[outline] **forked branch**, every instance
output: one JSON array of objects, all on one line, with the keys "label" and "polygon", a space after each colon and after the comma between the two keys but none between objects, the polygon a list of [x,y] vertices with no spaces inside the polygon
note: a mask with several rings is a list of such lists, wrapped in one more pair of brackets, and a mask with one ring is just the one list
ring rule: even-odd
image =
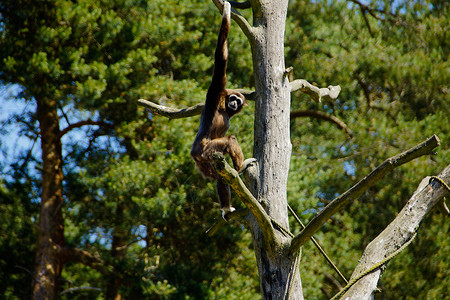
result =
[{"label": "forked branch", "polygon": [[292,241],[291,248],[292,252],[298,251],[299,248],[306,243],[311,236],[334,214],[343,208],[343,206],[362,195],[367,190],[375,184],[388,173],[397,167],[402,165],[420,156],[433,154],[433,149],[439,145],[439,141],[438,136],[434,135],[420,144],[402,153],[390,158],[385,161],[368,175],[348,190],[336,198],[331,202],[311,220],[304,230],[301,231]]},{"label": "forked branch", "polygon": [[335,100],[339,95],[341,88],[339,85],[335,86],[328,86],[328,88],[320,88],[313,85],[307,81],[303,79],[298,79],[290,82],[291,88],[291,92],[299,90],[309,95],[314,101],[319,102],[323,99],[328,101]]}]

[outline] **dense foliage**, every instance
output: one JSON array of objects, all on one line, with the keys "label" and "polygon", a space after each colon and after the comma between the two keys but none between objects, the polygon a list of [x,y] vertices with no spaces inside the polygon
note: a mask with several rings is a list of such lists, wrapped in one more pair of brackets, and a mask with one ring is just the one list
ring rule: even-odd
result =
[{"label": "dense foliage", "polygon": [[[59,127],[72,129],[62,136],[64,181],[64,238],[66,246],[87,251],[103,262],[99,266],[72,260],[65,263],[61,279],[61,297],[73,299],[133,298],[255,299],[259,293],[256,265],[249,233],[238,224],[231,224],[211,238],[204,233],[219,215],[213,183],[200,176],[188,154],[200,117],[171,121],[150,114],[136,104],[140,97],[174,107],[184,107],[203,101],[212,69],[212,58],[220,16],[212,3],[201,1],[59,1],[1,0],[0,5],[0,82],[4,87],[0,105],[1,119],[0,238],[0,293],[7,298],[30,298],[40,200],[41,166],[36,99],[46,98],[58,101]],[[418,159],[395,171],[343,212],[330,220],[316,236],[348,278],[363,249],[393,218],[424,176],[437,174],[450,160],[449,39],[449,4],[445,1],[372,1],[360,6],[357,1],[296,1],[290,2],[286,36],[286,65],[294,66],[294,75],[324,86],[337,83],[343,88],[338,101],[317,104],[298,92],[292,95],[292,110],[317,110],[336,116],[352,128],[352,139],[329,122],[308,118],[293,119],[291,123],[292,156],[288,198],[291,205],[306,223],[316,211],[388,157],[405,150],[436,133],[443,142],[436,156]],[[381,281],[382,297],[394,299],[437,298],[450,293],[448,224],[443,213],[436,209],[425,221],[415,242],[389,265]],[[339,279],[309,242],[304,248],[301,267],[303,287],[306,299],[325,299],[336,292]],[[230,40],[229,86],[252,88],[251,51],[237,25],[232,25]],[[238,136],[246,157],[252,156],[252,103],[233,123],[229,131]],[[18,132],[22,140],[30,139],[11,150],[11,132]],[[23,107],[18,114],[7,114],[11,106]],[[300,231],[298,225],[292,220],[292,232]],[[233,197],[234,206],[240,206],[238,199]]]}]

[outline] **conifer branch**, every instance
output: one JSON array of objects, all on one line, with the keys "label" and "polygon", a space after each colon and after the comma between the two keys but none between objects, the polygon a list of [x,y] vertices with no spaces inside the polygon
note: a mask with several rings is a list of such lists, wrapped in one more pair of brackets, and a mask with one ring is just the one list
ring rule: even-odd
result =
[{"label": "conifer branch", "polygon": [[84,265],[88,266],[99,271],[104,275],[108,274],[113,273],[112,266],[106,264],[98,254],[93,254],[85,250],[77,248],[66,246],[62,247],[58,245],[54,245],[57,252],[61,255],[62,259],[66,262],[71,262],[80,263]]}]

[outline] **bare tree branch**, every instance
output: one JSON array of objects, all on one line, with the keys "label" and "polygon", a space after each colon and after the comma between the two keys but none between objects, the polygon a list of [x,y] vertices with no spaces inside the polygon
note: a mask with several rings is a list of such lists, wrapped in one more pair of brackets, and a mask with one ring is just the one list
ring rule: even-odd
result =
[{"label": "bare tree branch", "polygon": [[[242,209],[239,209],[229,213],[227,215],[228,222],[233,220],[241,220],[249,214],[249,210],[246,208]],[[212,236],[223,226],[227,223],[223,218],[219,218],[221,219],[219,220],[206,231],[207,236]]]},{"label": "bare tree branch", "polygon": [[336,198],[331,202],[311,220],[304,230],[301,231],[292,241],[291,248],[292,252],[298,251],[298,250],[331,216],[343,208],[343,206],[362,195],[365,191],[371,187],[383,177],[395,168],[404,164],[420,156],[432,154],[434,149],[439,145],[439,141],[438,136],[434,135],[420,144],[402,153],[388,159],[364,178],[347,191]]},{"label": "bare tree branch", "polygon": [[291,120],[296,118],[303,117],[310,117],[323,120],[330,122],[334,124],[340,129],[344,131],[349,137],[353,137],[353,134],[349,127],[342,121],[336,117],[325,113],[320,111],[308,110],[295,110],[297,111],[292,111],[290,115]]},{"label": "bare tree branch", "polygon": [[[163,116],[172,119],[184,118],[202,114],[204,104],[200,103],[193,106],[181,109],[170,108],[170,107],[159,105],[145,99],[139,99],[138,104],[151,110],[153,114]],[[320,102],[322,98],[326,100],[332,100],[337,98],[341,90],[340,86],[330,86],[327,88],[319,88],[312,85],[305,80],[299,79],[291,82],[291,92],[299,90],[309,95],[315,102]],[[248,100],[254,101],[257,94],[254,91],[246,89],[235,89],[238,91]]]},{"label": "bare tree branch", "polygon": [[64,260],[67,261],[83,264],[99,271],[103,274],[108,274],[112,272],[112,266],[106,265],[99,255],[96,255],[84,250],[77,248],[69,247],[67,246],[63,247],[55,246],[60,253]]},{"label": "bare tree branch", "polygon": [[319,88],[311,84],[307,81],[303,79],[298,79],[291,82],[291,92],[299,90],[309,95],[314,101],[319,102],[323,99],[329,101],[333,100],[337,98],[341,90],[341,86],[328,86],[328,88]]},{"label": "bare tree branch", "polygon": [[368,29],[369,34],[372,38],[373,36],[373,35],[371,27],[368,19],[366,15],[366,10],[361,6],[360,5],[360,10],[365,22]]},{"label": "bare tree branch", "polygon": [[392,17],[397,17],[397,16],[390,12],[387,12],[383,10],[374,9],[368,6],[357,0],[348,0],[358,5],[363,12],[367,12],[374,18],[380,21],[386,21],[375,13],[376,12],[384,14],[389,15]]},{"label": "bare tree branch", "polygon": [[76,122],[78,123],[71,124],[65,128],[60,131],[60,133],[59,137],[61,137],[63,136],[70,131],[76,128],[79,128],[83,126],[90,125],[94,125],[103,127],[112,128],[112,125],[108,123],[101,121],[94,121],[89,119],[89,120],[82,121]]},{"label": "bare tree branch", "polygon": [[60,295],[64,295],[64,294],[76,292],[81,291],[93,291],[102,292],[102,289],[100,288],[85,286],[81,286],[79,287],[75,287],[66,289],[61,292],[60,291]]},{"label": "bare tree branch", "polygon": [[165,106],[159,105],[144,99],[139,99],[137,103],[151,110],[154,114],[166,117],[170,119],[174,119],[183,118],[189,117],[201,114],[203,110],[204,104],[197,104],[191,107],[181,109],[177,109],[171,108]]},{"label": "bare tree branch", "polygon": [[439,180],[436,180],[432,177],[427,177],[423,179],[417,189],[395,219],[367,246],[352,275],[350,284],[342,291],[346,293],[339,297],[346,299],[370,299],[373,291],[375,290],[382,271],[380,267],[407,245],[414,237],[418,229],[421,222],[430,211],[446,194],[450,193],[447,186],[450,185],[450,164],[438,175]]},{"label": "bare tree branch", "polygon": [[224,180],[236,193],[253,215],[257,221],[268,242],[274,241],[275,237],[275,232],[270,217],[262,206],[258,201],[251,193],[240,178],[236,170],[234,169],[227,163],[223,154],[217,151],[214,155],[214,162],[215,168],[218,173]]}]

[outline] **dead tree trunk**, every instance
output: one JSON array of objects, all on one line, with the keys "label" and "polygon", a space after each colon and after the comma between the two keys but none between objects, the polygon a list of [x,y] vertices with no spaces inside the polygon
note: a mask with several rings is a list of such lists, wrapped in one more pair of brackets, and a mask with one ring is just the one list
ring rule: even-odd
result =
[{"label": "dead tree trunk", "polygon": [[[290,131],[290,88],[289,81],[285,74],[284,47],[284,32],[288,1],[261,1],[253,6],[255,35],[252,44],[256,99],[255,98],[254,155],[259,164],[259,181],[254,194],[261,203],[270,217],[288,230],[287,194],[286,190],[291,152]],[[276,231],[276,243],[268,243],[256,221],[250,222],[257,259],[261,290],[263,299],[284,299],[289,293],[289,299],[303,299],[300,276],[298,266],[299,252],[290,253],[290,237]]]}]

